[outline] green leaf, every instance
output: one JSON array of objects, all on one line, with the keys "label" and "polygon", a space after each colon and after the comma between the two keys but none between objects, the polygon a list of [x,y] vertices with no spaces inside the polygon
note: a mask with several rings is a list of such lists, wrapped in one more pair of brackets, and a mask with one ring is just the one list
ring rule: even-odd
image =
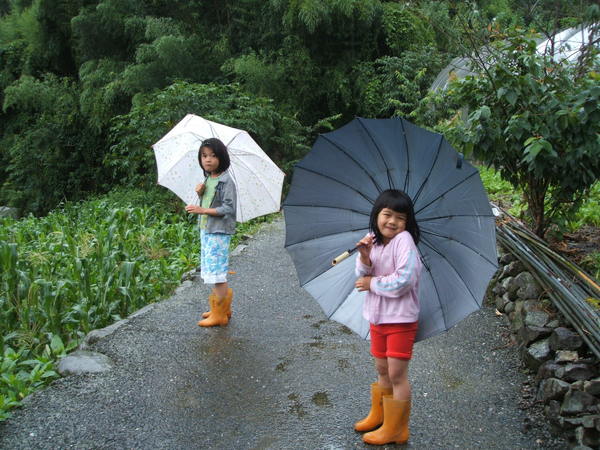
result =
[{"label": "green leaf", "polygon": [[511,90],[506,93],[505,97],[511,106],[514,106],[516,102],[518,97],[516,92],[512,90]]}]

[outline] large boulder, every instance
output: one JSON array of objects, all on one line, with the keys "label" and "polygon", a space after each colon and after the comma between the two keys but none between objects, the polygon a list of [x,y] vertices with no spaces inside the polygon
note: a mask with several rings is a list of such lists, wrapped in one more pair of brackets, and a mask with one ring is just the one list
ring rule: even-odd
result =
[{"label": "large boulder", "polygon": [[523,347],[523,358],[525,363],[527,367],[536,372],[542,364],[547,360],[551,359],[551,350],[547,339],[543,339],[532,344],[528,347]]},{"label": "large boulder", "polygon": [[553,350],[578,350],[583,344],[583,340],[580,335],[573,331],[563,327],[555,328],[550,338],[550,345]]},{"label": "large boulder", "polygon": [[589,412],[593,413],[597,412],[598,406],[598,400],[593,396],[587,393],[577,390],[570,390],[565,396],[561,406],[560,414],[563,416],[577,416]]},{"label": "large boulder", "polygon": [[518,331],[518,336],[520,341],[525,345],[529,345],[529,344],[542,338],[546,338],[551,334],[552,330],[548,328],[537,326],[522,326]]},{"label": "large boulder", "polygon": [[536,396],[536,400],[541,402],[546,403],[551,400],[561,400],[564,396],[570,389],[570,384],[561,380],[554,378],[550,378],[542,381],[540,385]]},{"label": "large boulder", "polygon": [[544,380],[543,379],[556,377],[556,374],[560,371],[564,370],[563,366],[557,363],[553,360],[548,360],[541,365],[538,369],[536,380],[540,380]]},{"label": "large boulder", "polygon": [[597,430],[588,428],[582,426],[575,429],[575,440],[578,444],[582,446],[586,446],[589,448],[597,448],[600,443],[600,434]]},{"label": "large boulder", "polygon": [[529,310],[531,311],[526,311],[523,320],[525,326],[536,327],[543,327],[549,322],[550,318],[549,314],[543,311],[539,310]]},{"label": "large boulder", "polygon": [[513,277],[517,275],[525,270],[525,268],[522,262],[518,260],[511,262],[505,266],[502,270],[501,278],[504,278],[509,276]]},{"label": "large boulder", "polygon": [[508,277],[503,280],[501,284],[504,291],[508,296],[508,298],[512,301],[516,300],[517,296],[516,294],[518,290],[521,286],[515,282],[515,278],[513,277]]},{"label": "large boulder", "polygon": [[62,376],[77,375],[106,372],[112,369],[114,365],[110,358],[103,354],[84,350],[77,350],[68,355],[60,360],[58,367],[58,371]]},{"label": "large boulder", "polygon": [[595,379],[587,380],[584,383],[584,391],[590,394],[595,396],[600,397],[600,378],[593,378]]},{"label": "large boulder", "polygon": [[516,294],[518,298],[525,299],[536,299],[540,297],[541,291],[536,282],[533,276],[528,272],[522,272],[514,278],[514,284],[518,286]]},{"label": "large boulder", "polygon": [[566,381],[570,382],[574,382],[582,380],[588,380],[594,376],[594,369],[589,365],[581,362],[579,363],[570,363],[565,366],[562,370],[559,369],[556,374],[556,376]]}]

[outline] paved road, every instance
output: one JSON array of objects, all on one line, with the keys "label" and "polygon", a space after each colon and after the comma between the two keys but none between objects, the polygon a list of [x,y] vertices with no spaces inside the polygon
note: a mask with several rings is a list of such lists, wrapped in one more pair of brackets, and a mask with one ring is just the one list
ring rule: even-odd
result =
[{"label": "paved road", "polygon": [[[338,323],[327,320],[314,300],[298,286],[292,263],[283,248],[284,226],[281,220],[265,226],[233,260],[234,318],[227,328],[200,329],[196,324],[199,312],[203,310],[208,290],[199,280],[118,329],[115,333],[97,343],[94,349],[114,359],[115,367],[110,373],[64,378],[30,397],[25,406],[16,411],[12,419],[0,425],[0,449],[199,449],[330,449],[367,448],[351,425],[368,410],[369,386],[375,377],[367,344]],[[414,393],[410,449],[512,449],[557,448],[542,426],[524,426],[529,419],[518,406],[524,377],[519,370],[514,347],[505,347],[504,328],[490,309],[480,310],[449,332],[416,345],[410,375]]]}]

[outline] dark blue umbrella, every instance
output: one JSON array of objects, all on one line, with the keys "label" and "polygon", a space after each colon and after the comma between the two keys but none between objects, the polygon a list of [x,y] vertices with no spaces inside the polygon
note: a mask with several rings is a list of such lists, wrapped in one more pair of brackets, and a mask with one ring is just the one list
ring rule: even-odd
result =
[{"label": "dark blue umbrella", "polygon": [[362,306],[365,295],[354,288],[355,277],[354,273],[355,255],[333,266],[331,261],[345,250],[350,249],[368,232],[369,215],[375,200],[380,192],[390,188],[403,190],[412,198],[421,235],[418,247],[424,265],[419,292],[421,308],[418,341],[447,330],[481,306],[488,283],[497,268],[497,260],[494,217],[477,169],[467,162],[453,149],[442,135],[421,128],[403,119],[369,119],[357,118],[339,129],[319,136],[309,154],[296,165],[289,193],[284,203],[286,227],[286,247],[295,265],[300,283],[319,303],[328,317],[344,324],[363,337],[368,338],[369,325],[362,316]]}]

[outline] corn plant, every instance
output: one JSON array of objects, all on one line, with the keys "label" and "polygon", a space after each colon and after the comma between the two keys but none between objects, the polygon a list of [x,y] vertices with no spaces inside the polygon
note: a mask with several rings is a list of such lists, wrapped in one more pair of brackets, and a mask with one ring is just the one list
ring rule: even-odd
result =
[{"label": "corn plant", "polygon": [[184,217],[145,206],[115,205],[106,200],[100,199],[85,203],[71,204],[42,218],[29,217],[18,221],[7,219],[0,223],[0,350],[0,421],[8,417],[8,410],[17,405],[28,394],[55,378],[54,363],[69,350],[75,348],[80,340],[91,330],[103,327],[130,314],[144,305],[168,295],[178,283],[183,272],[196,266],[198,251],[197,231],[193,223]]}]

